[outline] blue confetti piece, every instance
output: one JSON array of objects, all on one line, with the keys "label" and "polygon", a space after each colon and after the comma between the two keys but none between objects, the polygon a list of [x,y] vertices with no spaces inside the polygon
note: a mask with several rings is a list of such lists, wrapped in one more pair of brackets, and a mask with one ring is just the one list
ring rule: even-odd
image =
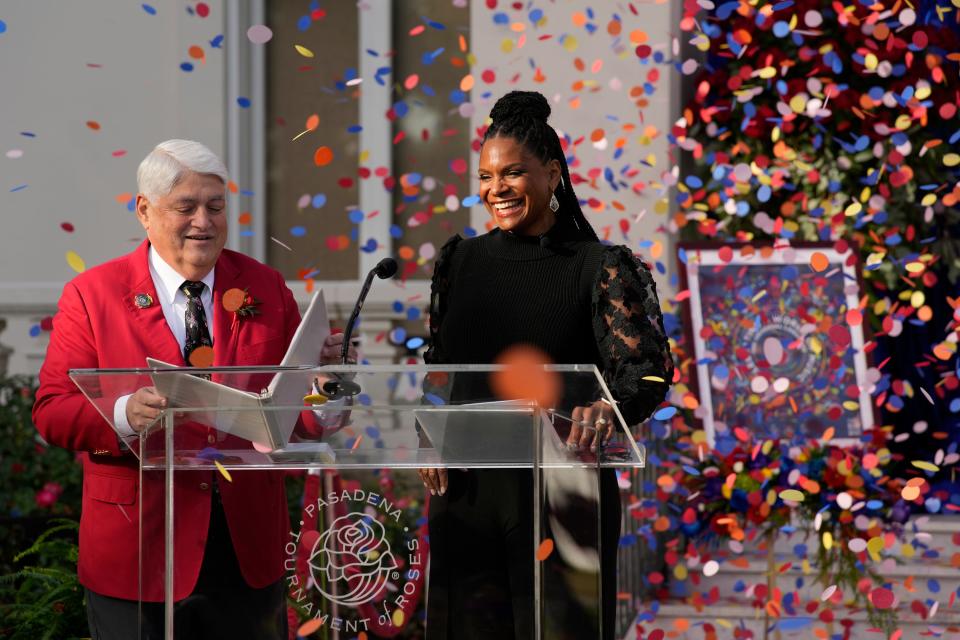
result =
[{"label": "blue confetti piece", "polygon": [[[466,238],[470,238],[474,237],[478,235],[477,230],[469,226],[465,226],[463,232],[463,236]],[[461,204],[466,204],[465,202]],[[479,198],[476,199],[479,201]]]},{"label": "blue confetti piece", "polygon": [[392,224],[389,229],[389,233],[392,238],[396,239],[402,237],[403,233],[403,229],[398,225]]},{"label": "blue confetti piece", "polygon": [[423,397],[432,404],[436,406],[442,406],[446,404],[444,400],[438,396],[434,394],[430,393],[425,393]]},{"label": "blue confetti piece", "polygon": [[313,196],[311,203],[313,208],[318,209],[323,207],[327,203],[327,198],[325,194],[321,193]]},{"label": "blue confetti piece", "polygon": [[461,202],[462,206],[468,207],[473,206],[479,203],[480,199],[479,195],[471,195],[464,198]]},{"label": "blue confetti piece", "polygon": [[155,15],[157,14],[157,10],[153,6],[143,3],[142,7],[145,12],[150,15]]},{"label": "blue confetti piece", "polygon": [[419,308],[411,306],[406,310],[406,316],[408,320],[416,320],[420,318],[421,312]]},{"label": "blue confetti piece", "polygon": [[192,72],[194,69],[194,65],[188,62],[185,62],[180,64],[180,69],[186,72]]},{"label": "blue confetti piece", "polygon": [[407,104],[403,101],[397,101],[392,107],[395,115],[399,118],[404,117],[408,112],[409,108]]},{"label": "blue confetti piece", "polygon": [[539,9],[534,9],[529,13],[528,17],[531,23],[536,24],[542,20],[543,16],[543,11]]},{"label": "blue confetti piece", "polygon": [[421,348],[425,343],[424,339],[421,337],[411,337],[406,341],[405,345],[407,349],[414,350]]},{"label": "blue confetti piece", "polygon": [[397,300],[392,303],[392,310],[397,313],[398,313],[402,312],[404,308],[404,304],[401,301]]},{"label": "blue confetti piece", "polygon": [[362,131],[363,127],[360,125],[353,125],[349,127],[348,126],[347,131],[349,133],[358,133]]},{"label": "blue confetti piece", "polygon": [[421,56],[421,60],[422,64],[427,65],[431,64],[443,53],[445,49],[443,46],[431,52],[426,52]]},{"label": "blue confetti piece", "polygon": [[10,188],[10,193],[11,193],[23,190],[27,188],[28,186],[27,184],[23,184],[12,188],[11,190]]},{"label": "blue confetti piece", "polygon": [[251,197],[255,195],[255,194],[252,190],[248,190],[244,189],[245,190],[240,190],[240,195],[246,197]]},{"label": "blue confetti piece", "polygon": [[39,336],[41,332],[41,328],[39,324],[35,324],[30,327],[29,332],[30,337],[35,337]]},{"label": "blue confetti piece", "polygon": [[297,29],[302,32],[308,30],[312,22],[310,15],[304,15],[299,18],[297,22]]},{"label": "blue confetti piece", "polygon": [[237,97],[237,104],[242,108],[248,108],[251,106],[251,102],[249,98],[245,97]]},{"label": "blue confetti piece", "polygon": [[306,227],[299,225],[290,228],[290,234],[295,237],[302,237],[306,235]]},{"label": "blue confetti piece", "polygon": [[349,220],[354,224],[360,224],[364,220],[365,216],[364,212],[358,209],[352,209],[348,215]]},{"label": "blue confetti piece", "polygon": [[662,421],[666,420],[674,416],[677,412],[677,408],[673,406],[668,406],[660,409],[653,414],[653,418],[657,420]]},{"label": "blue confetti piece", "polygon": [[506,13],[502,12],[498,12],[493,15],[493,20],[494,24],[499,24],[504,25],[509,24],[509,17]]},{"label": "blue confetti piece", "polygon": [[2,20],[0,20],[0,34],[4,33],[7,31],[7,27],[6,23]]},{"label": "blue confetti piece", "polygon": [[239,233],[240,236],[245,237],[252,237],[255,235],[254,234],[253,230],[249,229],[242,229]]},{"label": "blue confetti piece", "polygon": [[217,49],[221,48],[225,37],[221,34],[216,36],[211,40],[209,42],[210,46]]},{"label": "blue confetti piece", "polygon": [[34,138],[36,137],[36,133],[24,131],[19,133],[21,134],[19,135],[27,137]]},{"label": "blue confetti piece", "polygon": [[423,17],[424,22],[429,26],[434,29],[439,30],[445,30],[446,28],[444,24]]}]

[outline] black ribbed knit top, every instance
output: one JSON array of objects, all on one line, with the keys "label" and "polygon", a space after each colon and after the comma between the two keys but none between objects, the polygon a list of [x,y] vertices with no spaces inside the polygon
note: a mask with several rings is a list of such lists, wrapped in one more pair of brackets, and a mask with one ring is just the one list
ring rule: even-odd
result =
[{"label": "black ribbed knit top", "polygon": [[655,284],[648,268],[624,246],[608,246],[579,238],[574,224],[563,216],[543,237],[522,236],[496,229],[468,240],[455,235],[441,248],[433,273],[430,318],[431,344],[423,359],[429,364],[491,364],[508,347],[521,343],[534,345],[559,364],[597,364],[628,423],[635,424],[646,418],[663,399],[674,372],[664,329]]}]

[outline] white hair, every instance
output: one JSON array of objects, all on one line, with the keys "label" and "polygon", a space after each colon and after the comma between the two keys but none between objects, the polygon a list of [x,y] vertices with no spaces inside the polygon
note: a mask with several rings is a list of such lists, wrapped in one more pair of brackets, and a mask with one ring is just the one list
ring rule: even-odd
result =
[{"label": "white hair", "polygon": [[215,175],[226,185],[228,181],[228,174],[225,166],[218,156],[207,147],[196,141],[173,139],[158,144],[144,159],[139,166],[137,174],[138,191],[151,200],[155,200],[170,193],[188,172]]}]

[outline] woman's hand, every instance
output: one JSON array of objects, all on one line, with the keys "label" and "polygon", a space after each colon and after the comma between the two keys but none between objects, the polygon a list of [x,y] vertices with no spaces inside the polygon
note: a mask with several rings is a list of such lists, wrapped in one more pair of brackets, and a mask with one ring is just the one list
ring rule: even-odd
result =
[{"label": "woman's hand", "polygon": [[424,485],[431,493],[431,495],[444,495],[447,489],[448,481],[447,469],[443,468],[420,468],[418,473]]},{"label": "woman's hand", "polygon": [[612,407],[606,400],[599,400],[588,406],[574,408],[572,414],[572,428],[566,442],[568,449],[582,451],[589,447],[591,452],[596,452],[601,444],[606,444],[614,434],[614,416]]},{"label": "woman's hand", "polygon": [[[344,337],[344,333],[335,333],[329,335],[324,342],[321,352],[321,365],[337,364],[341,364],[341,353]],[[357,349],[351,345],[348,350],[347,359],[347,364],[355,364],[358,360]]]}]

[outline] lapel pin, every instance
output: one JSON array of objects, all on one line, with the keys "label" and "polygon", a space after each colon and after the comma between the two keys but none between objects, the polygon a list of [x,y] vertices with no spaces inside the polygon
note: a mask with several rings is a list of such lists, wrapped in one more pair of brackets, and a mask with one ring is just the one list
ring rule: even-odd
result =
[{"label": "lapel pin", "polygon": [[149,294],[145,293],[140,293],[135,295],[134,302],[138,308],[143,309],[150,307],[153,303],[153,299]]}]

